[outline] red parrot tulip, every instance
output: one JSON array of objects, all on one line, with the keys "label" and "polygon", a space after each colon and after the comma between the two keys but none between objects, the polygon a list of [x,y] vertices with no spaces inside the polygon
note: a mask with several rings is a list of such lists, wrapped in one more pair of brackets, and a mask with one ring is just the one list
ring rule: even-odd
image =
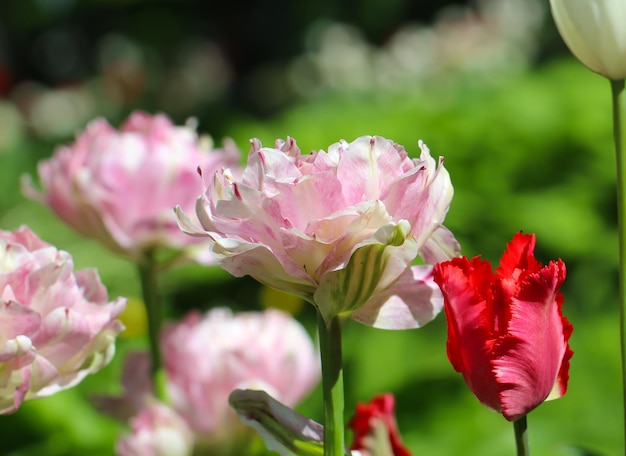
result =
[{"label": "red parrot tulip", "polygon": [[570,359],[573,353],[567,343],[573,328],[562,314],[563,297],[559,290],[565,279],[566,269],[563,260],[551,261],[545,266],[536,260],[533,253],[536,240],[534,235],[518,233],[508,245],[494,274],[489,262],[476,257],[470,260],[461,257],[435,265],[434,280],[440,287],[444,296],[444,304],[448,325],[447,354],[455,370],[461,373],[471,390],[483,404],[500,413],[510,422],[525,415],[544,401],[560,397],[566,392]]}]

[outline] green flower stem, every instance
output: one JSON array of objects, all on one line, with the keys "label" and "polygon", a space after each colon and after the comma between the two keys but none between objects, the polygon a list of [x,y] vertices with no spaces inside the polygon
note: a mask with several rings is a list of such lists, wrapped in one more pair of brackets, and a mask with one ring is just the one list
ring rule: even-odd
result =
[{"label": "green flower stem", "polygon": [[154,386],[154,394],[160,401],[167,402],[167,377],[162,364],[159,336],[160,329],[163,318],[163,308],[158,289],[158,266],[154,257],[154,252],[150,251],[145,254],[145,260],[138,265],[144,304],[146,309],[148,324],[148,332],[151,360],[152,377]]},{"label": "green flower stem", "polygon": [[320,344],[322,371],[322,381],[324,405],[324,456],[345,456],[344,435],[344,407],[343,372],[341,336],[342,323],[339,317],[334,317],[328,326],[322,316],[318,312],[318,328]]},{"label": "green flower stem", "polygon": [[513,422],[515,435],[516,444],[517,456],[529,456],[529,449],[527,431],[527,419],[526,414]]},{"label": "green flower stem", "polygon": [[[617,175],[617,198],[619,257],[619,291],[620,325],[621,356],[622,364],[622,383],[624,407],[624,418],[626,426],[626,317],[626,238],[626,160],[624,146],[622,139],[621,124],[625,117],[624,112],[626,103],[625,86],[624,79],[620,80],[611,80],[613,124],[614,144],[615,148]],[[626,427],[623,433],[626,437]]]}]

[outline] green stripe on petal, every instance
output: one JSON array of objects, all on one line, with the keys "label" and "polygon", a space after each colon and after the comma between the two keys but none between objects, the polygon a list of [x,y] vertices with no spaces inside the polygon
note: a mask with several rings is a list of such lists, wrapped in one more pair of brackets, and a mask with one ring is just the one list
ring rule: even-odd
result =
[{"label": "green stripe on petal", "polygon": [[410,233],[410,225],[405,220],[397,224],[389,224],[382,227],[370,238],[359,245],[354,251],[346,267],[323,275],[318,288],[314,296],[316,306],[327,323],[337,316],[348,317],[378,293],[385,289],[403,273],[417,255],[418,247],[417,243]]}]

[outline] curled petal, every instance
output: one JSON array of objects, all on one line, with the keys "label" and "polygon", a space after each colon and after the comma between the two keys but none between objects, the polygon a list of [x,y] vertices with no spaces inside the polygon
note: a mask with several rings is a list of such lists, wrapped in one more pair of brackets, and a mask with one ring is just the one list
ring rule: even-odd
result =
[{"label": "curled petal", "polygon": [[244,424],[254,427],[263,439],[267,448],[271,451],[275,451],[282,456],[323,456],[323,426],[297,413],[274,399],[264,391],[244,390],[235,390],[230,395],[229,402],[236,411],[240,419]]},{"label": "curled petal", "polygon": [[425,243],[419,253],[427,264],[435,264],[444,261],[450,260],[460,255],[461,249],[460,245],[450,230],[441,225],[433,233]]},{"label": "curled petal", "polygon": [[410,329],[422,327],[436,317],[443,307],[443,297],[437,285],[433,280],[432,266],[414,266],[406,269],[398,279],[382,292],[362,306],[359,310],[352,314],[353,319],[369,326],[384,329]]},{"label": "curled petal", "polygon": [[241,242],[231,238],[224,238],[215,242],[212,247],[213,256],[219,260],[222,267],[236,277],[247,275],[251,276],[268,286],[289,292],[300,296],[304,299],[310,300],[313,293],[314,287],[310,278],[305,276],[301,279],[288,274],[276,257],[267,247],[257,244]]}]

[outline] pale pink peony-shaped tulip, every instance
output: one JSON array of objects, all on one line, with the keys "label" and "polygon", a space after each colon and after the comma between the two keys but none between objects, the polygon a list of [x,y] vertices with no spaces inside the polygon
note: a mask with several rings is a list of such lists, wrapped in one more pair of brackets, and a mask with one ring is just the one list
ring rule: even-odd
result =
[{"label": "pale pink peony-shaped tulip", "polygon": [[78,384],[86,375],[96,372],[110,361],[115,351],[114,340],[124,327],[116,318],[126,305],[122,298],[108,303],[107,293],[95,270],[73,271],[72,256],[42,241],[25,226],[14,232],[0,231],[0,413],[10,413],[16,411],[24,400],[47,396]]},{"label": "pale pink peony-shaped tulip", "polygon": [[457,256],[460,247],[451,233],[442,224],[453,195],[450,178],[440,159],[438,166],[422,142],[420,159],[411,159],[402,147],[385,138],[364,136],[350,143],[344,141],[331,145],[327,152],[321,151],[303,155],[293,139],[276,142],[275,148],[263,147],[258,140],[254,140],[242,178],[237,180],[227,169],[214,174],[205,193],[197,202],[196,213],[203,227],[197,227],[185,214],[184,208],[178,207],[177,214],[182,230],[190,234],[210,237],[212,251],[221,266],[235,276],[249,275],[266,285],[300,296],[315,305],[327,323],[334,317],[346,316],[375,327],[401,329],[418,327],[430,321],[443,307],[443,299],[432,279],[432,266],[409,267],[418,254],[430,264]]},{"label": "pale pink peony-shaped tulip", "polygon": [[26,195],[49,206],[66,223],[83,235],[97,239],[114,252],[123,254],[134,260],[140,259],[146,251],[159,247],[183,249],[199,242],[181,233],[172,214],[172,207],[178,204],[190,210],[193,206],[199,190],[197,171],[210,173],[224,166],[235,166],[240,155],[232,142],[227,143],[224,150],[211,149],[210,140],[200,140],[192,128],[175,126],[163,113],[153,116],[143,112],[134,112],[118,131],[101,118],[90,123],[73,144],[59,147],[52,158],[42,161],[38,169],[43,192],[37,191],[27,177],[22,183]]},{"label": "pale pink peony-shaped tulip", "polygon": [[301,325],[289,315],[276,310],[232,314],[227,308],[215,308],[204,316],[194,311],[180,322],[166,325],[162,335],[162,351],[169,382],[169,398],[172,406],[187,422],[195,433],[199,443],[222,448],[223,454],[227,453],[226,448],[238,444],[236,436],[249,432],[238,420],[228,401],[229,395],[236,389],[248,389],[263,390],[288,406],[293,406],[307,395],[318,382],[321,374],[318,354],[309,336]]},{"label": "pale pink peony-shaped tulip", "polygon": [[192,454],[194,441],[193,434],[183,419],[171,408],[155,400],[150,400],[131,421],[131,433],[120,438],[116,444],[116,455],[121,456],[187,456]]}]

